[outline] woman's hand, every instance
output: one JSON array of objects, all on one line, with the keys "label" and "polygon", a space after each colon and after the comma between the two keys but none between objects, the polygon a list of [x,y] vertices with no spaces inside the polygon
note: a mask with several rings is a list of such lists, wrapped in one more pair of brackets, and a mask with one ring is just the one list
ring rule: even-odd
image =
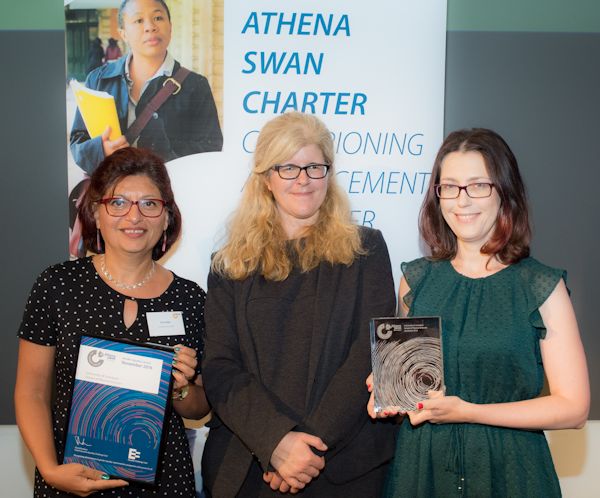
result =
[{"label": "woman's hand", "polygon": [[374,419],[379,418],[383,418],[392,416],[403,415],[406,413],[404,412],[390,409],[376,413],[374,407],[374,394],[373,392],[374,388],[373,377],[372,373],[367,377],[366,382],[367,390],[371,393],[369,400],[367,404],[367,410],[370,417]]},{"label": "woman's hand", "polygon": [[192,383],[196,376],[196,368],[198,363],[196,351],[193,349],[180,344],[180,345],[175,346],[176,355],[173,361],[173,370],[172,372],[175,380],[174,385],[174,389],[180,389]]},{"label": "woman's hand", "polygon": [[445,396],[443,391],[429,391],[428,394],[430,399],[417,403],[416,410],[407,412],[412,425],[418,425],[424,422],[438,423],[460,423],[469,422],[468,409],[472,404],[467,402],[456,396]]},{"label": "woman's hand", "polygon": [[270,486],[272,490],[277,491],[281,493],[297,494],[300,490],[289,485],[281,476],[278,471],[273,472],[267,472],[263,473],[263,480]]},{"label": "woman's hand", "polygon": [[325,465],[325,461],[324,457],[318,455],[313,452],[312,448],[322,451],[326,451],[327,447],[319,437],[302,432],[292,432],[286,434],[275,448],[271,457],[271,463],[275,468],[279,474],[292,488],[303,489],[312,479],[317,477]]},{"label": "woman's hand", "polygon": [[114,140],[110,140],[111,128],[110,126],[107,126],[101,137],[102,141],[102,145],[104,157],[107,157],[114,153],[115,151],[130,145],[126,139],[123,135]]},{"label": "woman's hand", "polygon": [[45,481],[54,488],[80,496],[85,497],[97,491],[127,486],[128,482],[120,479],[110,479],[108,475],[102,472],[80,464],[72,463],[68,464],[58,465],[48,470],[42,472]]},{"label": "woman's hand", "polygon": [[[180,344],[174,347],[176,353],[173,363],[173,367],[172,374],[174,378],[173,387],[173,399],[177,400],[173,405],[176,412],[181,416],[190,419],[200,419],[208,414],[210,409],[203,387],[202,376],[197,374],[196,369],[198,362],[197,354],[195,350]],[[186,393],[181,392],[186,387]],[[178,396],[179,393],[184,396]]]}]

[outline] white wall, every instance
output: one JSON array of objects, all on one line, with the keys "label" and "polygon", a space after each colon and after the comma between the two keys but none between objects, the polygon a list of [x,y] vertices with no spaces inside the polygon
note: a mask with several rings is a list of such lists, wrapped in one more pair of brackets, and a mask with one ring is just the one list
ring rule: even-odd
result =
[{"label": "white wall", "polygon": [[[582,430],[550,431],[547,435],[555,464],[560,480],[564,498],[594,498],[599,495],[600,481],[600,421],[589,421]],[[33,495],[33,462],[27,450],[21,440],[16,426],[0,426],[0,498],[27,498]]]}]

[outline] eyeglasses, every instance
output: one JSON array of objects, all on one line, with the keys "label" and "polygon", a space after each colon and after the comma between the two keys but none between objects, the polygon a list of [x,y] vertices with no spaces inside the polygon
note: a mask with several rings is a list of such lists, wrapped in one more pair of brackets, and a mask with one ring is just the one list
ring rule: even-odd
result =
[{"label": "eyeglasses", "polygon": [[451,184],[435,184],[434,186],[436,194],[440,199],[454,199],[459,197],[461,191],[464,190],[469,198],[485,198],[491,196],[492,190],[495,184],[486,182],[478,182],[463,186]]},{"label": "eyeglasses", "polygon": [[151,218],[159,217],[163,212],[166,202],[161,199],[141,199],[136,201],[132,201],[123,197],[111,197],[102,199],[96,202],[104,205],[108,214],[115,217],[121,217],[127,215],[130,211],[133,205],[137,205],[139,211],[143,216]]},{"label": "eyeglasses", "polygon": [[287,180],[292,180],[297,179],[302,171],[305,171],[308,177],[312,179],[323,179],[327,174],[331,165],[315,163],[311,163],[303,167],[292,164],[278,165],[273,166],[273,168],[278,174],[280,178]]}]

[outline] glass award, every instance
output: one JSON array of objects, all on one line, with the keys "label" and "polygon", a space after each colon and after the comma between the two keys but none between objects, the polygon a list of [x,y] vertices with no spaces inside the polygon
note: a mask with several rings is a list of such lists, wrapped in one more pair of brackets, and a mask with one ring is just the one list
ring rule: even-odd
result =
[{"label": "glass award", "polygon": [[374,385],[374,409],[376,413],[384,411],[406,411],[415,410],[418,402],[428,399],[428,390],[442,390],[444,385],[443,372],[441,330],[441,317],[386,317],[372,319],[370,323],[372,366]]},{"label": "glass award", "polygon": [[154,485],[160,455],[166,414],[172,385],[171,374],[174,353],[173,348],[154,344],[138,343],[82,335],[70,408],[69,421],[63,463],[79,463],[102,471],[113,477]]}]

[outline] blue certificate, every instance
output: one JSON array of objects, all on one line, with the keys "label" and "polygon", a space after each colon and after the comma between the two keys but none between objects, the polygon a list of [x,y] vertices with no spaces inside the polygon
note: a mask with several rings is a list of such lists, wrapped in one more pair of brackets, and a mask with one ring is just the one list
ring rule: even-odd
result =
[{"label": "blue certificate", "polygon": [[112,476],[134,481],[153,484],[155,480],[160,453],[166,412],[171,385],[171,374],[174,351],[167,347],[163,349],[142,343],[138,344],[82,335],[70,410],[69,425],[66,439],[64,463],[79,463],[102,471]]}]

